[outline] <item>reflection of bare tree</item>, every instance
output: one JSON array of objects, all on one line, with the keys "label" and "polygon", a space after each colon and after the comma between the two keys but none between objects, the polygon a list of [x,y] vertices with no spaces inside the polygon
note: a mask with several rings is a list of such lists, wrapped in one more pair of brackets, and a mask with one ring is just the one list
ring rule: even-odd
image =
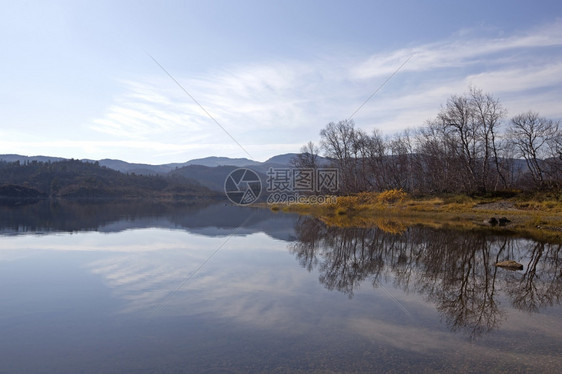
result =
[{"label": "reflection of bare tree", "polygon": [[[488,331],[498,326],[502,316],[495,299],[497,270],[494,265],[495,261],[491,255],[492,249],[497,247],[497,241],[487,239],[484,235],[459,235],[459,233],[447,231],[437,231],[432,233],[432,239],[428,238],[424,259],[425,271],[420,274],[418,281],[418,290],[428,295],[429,299],[437,303],[437,308],[442,314],[448,326],[454,331],[461,329],[467,329],[472,337]],[[499,246],[499,252],[505,247],[505,242]]]},{"label": "reflection of bare tree", "polygon": [[562,260],[560,257],[560,245],[537,242],[531,244],[529,264],[524,273],[520,275],[516,273],[512,275],[512,281],[508,283],[507,293],[511,296],[513,305],[517,308],[524,310],[535,312],[542,307],[551,306],[555,303],[560,303],[562,292]]},{"label": "reflection of bare tree", "polygon": [[370,229],[356,228],[346,228],[328,227],[319,221],[306,217],[301,217],[296,227],[298,241],[291,245],[291,249],[296,255],[301,265],[310,271],[316,265],[320,271],[320,280],[328,289],[341,291],[352,297],[355,288],[369,276],[375,285],[384,267],[384,249],[391,247],[387,240],[394,237],[386,235],[372,235],[374,231]]},{"label": "reflection of bare tree", "polygon": [[320,264],[320,281],[330,289],[335,289],[346,292],[351,298],[353,295],[353,290],[367,277],[371,276],[375,282],[384,266],[384,262],[380,253],[376,249],[381,247],[378,237],[372,237],[365,229],[357,228],[350,229],[340,229],[336,236],[331,238],[331,243],[334,250],[323,253],[325,261]]},{"label": "reflection of bare tree", "polygon": [[[496,328],[502,320],[504,313],[498,306],[498,293],[505,289],[516,307],[534,311],[543,306],[559,303],[562,292],[562,277],[559,245],[542,244],[484,233],[474,233],[413,227],[400,234],[390,234],[376,228],[350,228],[330,227],[309,217],[301,217],[296,228],[298,241],[291,245],[291,250],[297,257],[302,266],[309,270],[317,268],[320,274],[319,279],[328,289],[341,291],[352,297],[355,289],[367,279],[376,288],[382,277],[392,278],[395,286],[407,291],[412,290],[427,295],[428,299],[436,304],[446,323],[453,331],[465,330],[473,337]],[[523,259],[529,258],[529,267],[524,274],[496,268],[494,263],[507,258]]]},{"label": "reflection of bare tree", "polygon": [[301,265],[309,271],[311,271],[316,264],[317,266],[317,261],[316,252],[320,246],[319,243],[324,235],[321,231],[325,231],[326,227],[321,221],[312,219],[305,216],[301,216],[298,221],[296,227],[298,241],[291,244],[293,253],[295,253]]}]

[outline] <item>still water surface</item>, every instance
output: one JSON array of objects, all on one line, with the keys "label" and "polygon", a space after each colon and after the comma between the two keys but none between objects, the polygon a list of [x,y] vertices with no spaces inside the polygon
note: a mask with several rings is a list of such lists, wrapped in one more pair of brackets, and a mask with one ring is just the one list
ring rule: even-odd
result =
[{"label": "still water surface", "polygon": [[[562,362],[562,260],[560,246],[482,232],[464,232],[413,227],[407,229],[353,228],[331,228],[311,218],[222,205],[200,207],[153,204],[87,204],[42,202],[25,206],[0,208],[0,373],[248,373],[497,372],[559,372]],[[495,261],[511,259],[524,263],[525,270],[516,272],[493,267]]]}]

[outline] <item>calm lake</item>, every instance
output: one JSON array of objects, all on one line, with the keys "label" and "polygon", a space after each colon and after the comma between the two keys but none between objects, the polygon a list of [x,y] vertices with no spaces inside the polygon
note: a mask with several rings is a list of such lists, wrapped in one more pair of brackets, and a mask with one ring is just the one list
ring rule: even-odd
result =
[{"label": "calm lake", "polygon": [[[177,206],[154,203],[86,203],[45,201],[22,206],[0,206],[0,373],[268,373],[487,372],[558,372],[562,366],[562,253],[559,245],[482,232],[467,232],[419,227],[402,228],[394,221],[381,228],[334,228],[307,217],[225,205]],[[495,268],[496,261],[512,259],[524,264],[522,272]]]}]

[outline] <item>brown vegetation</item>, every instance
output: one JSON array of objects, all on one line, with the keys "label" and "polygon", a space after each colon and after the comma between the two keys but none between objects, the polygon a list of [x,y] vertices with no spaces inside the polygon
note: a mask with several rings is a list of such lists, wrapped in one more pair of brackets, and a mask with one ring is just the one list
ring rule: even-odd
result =
[{"label": "brown vegetation", "polygon": [[[519,194],[508,199],[489,197],[471,197],[464,195],[447,195],[419,198],[414,198],[400,190],[389,190],[378,193],[360,193],[347,196],[338,196],[336,204],[315,205],[303,204],[293,204],[282,206],[272,206],[273,209],[312,215],[331,225],[343,227],[377,227],[388,232],[399,232],[412,225],[422,225],[434,227],[449,227],[467,230],[481,229],[508,232],[544,241],[555,242],[562,242],[562,197],[546,193],[531,195]],[[486,222],[492,217],[507,217],[510,222],[504,225],[492,226]]]}]

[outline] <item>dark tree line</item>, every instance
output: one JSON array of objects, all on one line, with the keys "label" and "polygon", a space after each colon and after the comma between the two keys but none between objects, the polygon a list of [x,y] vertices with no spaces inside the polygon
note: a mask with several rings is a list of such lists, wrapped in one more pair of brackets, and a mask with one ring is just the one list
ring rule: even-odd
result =
[{"label": "dark tree line", "polygon": [[152,197],[200,198],[218,195],[195,181],[181,176],[153,176],[126,174],[101,166],[97,163],[92,163],[75,160],[66,160],[55,162],[39,162],[35,161],[22,163],[16,162],[0,162],[0,197],[19,198],[26,197],[34,191],[36,196],[85,198],[118,198],[125,197],[129,198]]},{"label": "dark tree line", "polygon": [[552,189],[560,187],[562,179],[562,139],[559,122],[542,117],[538,113],[530,112],[519,114],[507,121],[507,113],[499,99],[476,88],[470,88],[467,93],[450,97],[435,118],[426,121],[425,125],[415,130],[408,130],[391,137],[384,137],[377,129],[370,134],[356,128],[352,119],[329,123],[320,133],[321,139],[320,148],[309,142],[294,163],[302,167],[318,167],[317,156],[321,150],[340,171],[340,192],[346,193],[400,189],[413,193],[475,193],[511,189]]}]

